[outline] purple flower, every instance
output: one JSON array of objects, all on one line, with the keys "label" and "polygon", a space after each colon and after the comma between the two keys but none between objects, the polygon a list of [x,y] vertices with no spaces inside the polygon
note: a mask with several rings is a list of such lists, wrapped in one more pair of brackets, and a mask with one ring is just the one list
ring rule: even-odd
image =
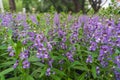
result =
[{"label": "purple flower", "polygon": [[118,65],[116,66],[120,68],[120,55],[118,56],[116,56],[115,61],[115,63]]},{"label": "purple flower", "polygon": [[43,55],[43,58],[48,59],[49,57],[49,55],[47,51],[45,51]]},{"label": "purple flower", "polygon": [[72,52],[70,51],[66,53],[67,58],[72,62],[74,61]]},{"label": "purple flower", "polygon": [[97,65],[96,70],[97,74],[100,74],[100,69]]},{"label": "purple flower", "polygon": [[20,58],[21,60],[26,59],[28,58],[29,54],[29,52],[27,50],[25,51],[20,54]]},{"label": "purple flower", "polygon": [[9,56],[13,57],[15,55],[13,49],[9,54]]},{"label": "purple flower", "polygon": [[51,51],[52,50],[52,46],[48,41],[47,43],[47,47],[48,51]]},{"label": "purple flower", "polygon": [[60,26],[59,14],[57,13],[56,12],[53,19],[54,23],[54,27],[55,26],[61,27]]},{"label": "purple flower", "polygon": [[94,51],[95,51],[97,47],[97,43],[95,42],[91,42],[91,44],[89,48],[89,50]]},{"label": "purple flower", "polygon": [[12,51],[12,46],[8,46],[8,52]]},{"label": "purple flower", "polygon": [[51,68],[47,68],[46,72],[46,76],[50,76],[51,72]]},{"label": "purple flower", "polygon": [[102,45],[100,51],[100,55],[102,55],[110,51],[110,47],[106,45]]},{"label": "purple flower", "polygon": [[37,51],[36,57],[39,58],[43,58],[44,55],[43,55],[41,51],[39,51],[38,53]]},{"label": "purple flower", "polygon": [[60,45],[62,49],[67,49],[67,45],[65,43],[61,42]]},{"label": "purple flower", "polygon": [[120,80],[120,72],[119,72],[115,70],[114,72],[116,80]]},{"label": "purple flower", "polygon": [[48,63],[51,68],[52,66],[52,64],[54,60],[52,59],[50,59]]},{"label": "purple flower", "polygon": [[30,62],[29,64],[28,60],[24,60],[22,64],[23,64],[23,68],[25,69],[30,67]]},{"label": "purple flower", "polygon": [[86,63],[92,63],[92,56],[90,54],[86,60]]},{"label": "purple flower", "polygon": [[38,23],[37,19],[35,15],[30,15],[30,19],[31,19],[33,23],[38,24]]},{"label": "purple flower", "polygon": [[118,38],[115,43],[117,47],[120,47],[120,38]]},{"label": "purple flower", "polygon": [[13,66],[14,70],[18,65],[19,63],[18,59]]},{"label": "purple flower", "polygon": [[62,38],[62,42],[66,42],[66,40],[67,40],[65,36]]},{"label": "purple flower", "polygon": [[63,30],[59,28],[58,31],[58,37],[60,37],[60,38],[66,35],[66,34]]}]

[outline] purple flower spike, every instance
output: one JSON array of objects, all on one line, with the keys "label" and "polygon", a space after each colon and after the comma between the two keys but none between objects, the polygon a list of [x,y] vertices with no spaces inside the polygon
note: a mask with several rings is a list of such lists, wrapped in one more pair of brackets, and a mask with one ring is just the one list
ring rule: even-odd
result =
[{"label": "purple flower spike", "polygon": [[72,62],[74,61],[72,52],[70,51],[71,52],[67,52],[66,55],[68,59]]},{"label": "purple flower spike", "polygon": [[22,60],[28,58],[28,55],[29,53],[25,51],[26,52],[21,53],[20,56],[21,61]]},{"label": "purple flower spike", "polygon": [[42,52],[38,52],[36,55],[37,58],[43,58],[43,56]]},{"label": "purple flower spike", "polygon": [[58,26],[59,28],[60,24],[59,15],[58,13],[55,13],[53,21],[54,21],[54,26]]},{"label": "purple flower spike", "polygon": [[47,59],[49,58],[49,56],[48,52],[44,52],[44,58]]},{"label": "purple flower spike", "polygon": [[12,51],[12,46],[9,46],[8,48],[8,52]]},{"label": "purple flower spike", "polygon": [[48,41],[47,46],[47,48],[50,52],[52,50],[52,46]]},{"label": "purple flower spike", "polygon": [[100,74],[100,69],[97,65],[96,70],[97,74]]},{"label": "purple flower spike", "polygon": [[97,47],[97,43],[95,42],[91,42],[91,44],[89,48],[90,51],[95,51]]},{"label": "purple flower spike", "polygon": [[18,65],[19,63],[18,59],[13,66],[14,70]]},{"label": "purple flower spike", "polygon": [[92,57],[93,56],[89,55],[86,61],[86,63],[92,63]]},{"label": "purple flower spike", "polygon": [[48,68],[46,71],[46,76],[50,76],[51,72],[50,73],[51,69],[52,68]]},{"label": "purple flower spike", "polygon": [[15,55],[14,52],[15,51],[11,51],[9,54],[9,56],[13,57]]},{"label": "purple flower spike", "polygon": [[23,63],[23,68],[25,69],[30,67],[30,62],[29,64],[28,60],[27,60],[23,61],[22,65]]}]

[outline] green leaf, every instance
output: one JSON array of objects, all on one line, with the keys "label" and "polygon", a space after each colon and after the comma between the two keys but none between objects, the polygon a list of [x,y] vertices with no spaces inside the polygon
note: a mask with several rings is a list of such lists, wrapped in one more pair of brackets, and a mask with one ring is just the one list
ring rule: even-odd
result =
[{"label": "green leaf", "polygon": [[30,62],[39,61],[38,57],[37,59],[36,56],[32,56],[28,59]]},{"label": "green leaf", "polygon": [[2,63],[1,62],[0,67],[4,67],[5,66],[6,67],[11,65],[15,63],[14,61],[7,61],[9,62]]},{"label": "green leaf", "polygon": [[0,80],[5,80],[5,77],[2,75],[0,75]]},{"label": "green leaf", "polygon": [[10,72],[14,70],[14,68],[9,68],[5,70],[1,72],[0,71],[0,75],[4,75],[9,73]]},{"label": "green leaf", "polygon": [[74,61],[76,62],[71,63],[70,67],[73,67],[77,65],[83,65],[78,61]]},{"label": "green leaf", "polygon": [[86,72],[83,72],[78,78],[77,80],[86,80],[84,78],[86,74]]},{"label": "green leaf", "polygon": [[55,73],[61,76],[66,76],[66,74],[62,71],[55,68],[53,68],[53,71],[57,72]]},{"label": "green leaf", "polygon": [[53,79],[54,80],[61,80],[61,78],[55,75],[51,75],[51,76]]},{"label": "green leaf", "polygon": [[47,67],[44,67],[41,71],[41,73],[39,77],[41,78],[46,72]]},{"label": "green leaf", "polygon": [[1,50],[7,49],[7,46],[5,45],[1,45],[0,47],[0,51]]},{"label": "green leaf", "polygon": [[70,78],[68,78],[68,80],[73,80]]},{"label": "green leaf", "polygon": [[91,69],[92,72],[92,74],[95,80],[96,76],[97,78],[96,71],[96,65],[93,64],[92,67],[92,71]]},{"label": "green leaf", "polygon": [[27,80],[34,80],[34,78],[32,76],[28,75],[27,78]]},{"label": "green leaf", "polygon": [[7,79],[8,80],[19,80],[19,78],[18,77],[15,77]]},{"label": "green leaf", "polygon": [[72,68],[84,71],[88,71],[89,69],[87,67],[83,66],[76,66]]}]

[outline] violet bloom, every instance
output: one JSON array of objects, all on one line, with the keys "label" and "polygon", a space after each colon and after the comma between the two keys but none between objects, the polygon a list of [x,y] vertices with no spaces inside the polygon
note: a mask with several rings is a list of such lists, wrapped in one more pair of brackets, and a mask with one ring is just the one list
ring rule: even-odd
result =
[{"label": "violet bloom", "polygon": [[58,32],[58,37],[60,37],[60,38],[64,36],[65,34],[65,32],[61,29],[59,27]]},{"label": "violet bloom", "polygon": [[54,25],[55,26],[61,27],[60,26],[59,14],[57,13],[56,12],[53,19]]},{"label": "violet bloom", "polygon": [[118,38],[115,43],[117,47],[120,47],[120,38]]},{"label": "violet bloom", "polygon": [[72,15],[70,13],[68,16],[68,22],[71,21],[72,17]]},{"label": "violet bloom", "polygon": [[18,65],[19,63],[18,59],[13,66],[14,70]]},{"label": "violet bloom", "polygon": [[52,66],[52,64],[54,60],[52,59],[50,59],[48,63],[51,68]]},{"label": "violet bloom", "polygon": [[114,72],[116,80],[120,80],[120,72],[119,72],[115,70]]},{"label": "violet bloom", "polygon": [[100,74],[100,69],[97,65],[96,70],[97,74]]},{"label": "violet bloom", "polygon": [[90,54],[86,60],[86,63],[92,63],[92,56]]},{"label": "violet bloom", "polygon": [[8,46],[8,50],[7,48],[8,52],[12,51],[12,46]]},{"label": "violet bloom", "polygon": [[110,51],[110,47],[106,45],[102,45],[100,51],[100,55],[102,55]]},{"label": "violet bloom", "polygon": [[50,76],[51,72],[51,68],[47,68],[46,72],[46,76]]},{"label": "violet bloom", "polygon": [[91,42],[91,44],[89,48],[89,50],[94,51],[95,51],[97,47],[97,43],[95,42]]},{"label": "violet bloom", "polygon": [[74,61],[72,52],[70,51],[66,53],[67,58],[72,62]]},{"label": "violet bloom", "polygon": [[66,42],[66,40],[67,40],[65,36],[62,38],[62,42]]},{"label": "violet bloom", "polygon": [[43,58],[44,55],[43,55],[41,51],[39,51],[38,53],[37,51],[36,57],[39,58]]},{"label": "violet bloom", "polygon": [[22,64],[23,64],[23,68],[25,69],[30,67],[30,62],[29,64],[28,60],[24,60]]},{"label": "violet bloom", "polygon": [[38,24],[38,23],[37,19],[35,15],[30,15],[30,19],[31,19],[33,23]]},{"label": "violet bloom", "polygon": [[100,60],[100,64],[103,66],[101,67],[105,67],[108,66],[108,62],[103,60],[101,62]]},{"label": "violet bloom", "polygon": [[9,54],[9,56],[13,57],[15,55],[13,49]]},{"label": "violet bloom", "polygon": [[51,46],[50,42],[47,42],[47,47],[48,51],[51,51],[52,49],[52,44]]},{"label": "violet bloom", "polygon": [[114,62],[118,65],[116,66],[120,68],[120,55],[116,57],[116,62]]},{"label": "violet bloom", "polygon": [[26,59],[27,59],[29,55],[29,51],[27,50],[25,51],[20,54],[20,58],[21,60]]},{"label": "violet bloom", "polygon": [[45,51],[43,55],[43,58],[48,59],[49,57],[49,55],[47,51]]},{"label": "violet bloom", "polygon": [[65,43],[61,42],[60,45],[62,49],[66,49],[67,47],[67,45]]}]

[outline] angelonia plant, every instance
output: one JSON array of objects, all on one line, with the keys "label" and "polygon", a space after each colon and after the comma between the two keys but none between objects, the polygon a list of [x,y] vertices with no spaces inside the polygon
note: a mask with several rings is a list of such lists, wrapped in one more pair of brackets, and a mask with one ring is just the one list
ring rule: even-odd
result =
[{"label": "angelonia plant", "polygon": [[118,19],[115,20],[111,18],[107,18],[99,16],[92,16],[92,17],[84,15],[83,16],[67,14],[57,14],[59,13],[51,14],[21,14],[23,13],[15,14],[8,13],[2,14],[1,12],[0,17],[0,80],[120,80],[120,20]]}]

